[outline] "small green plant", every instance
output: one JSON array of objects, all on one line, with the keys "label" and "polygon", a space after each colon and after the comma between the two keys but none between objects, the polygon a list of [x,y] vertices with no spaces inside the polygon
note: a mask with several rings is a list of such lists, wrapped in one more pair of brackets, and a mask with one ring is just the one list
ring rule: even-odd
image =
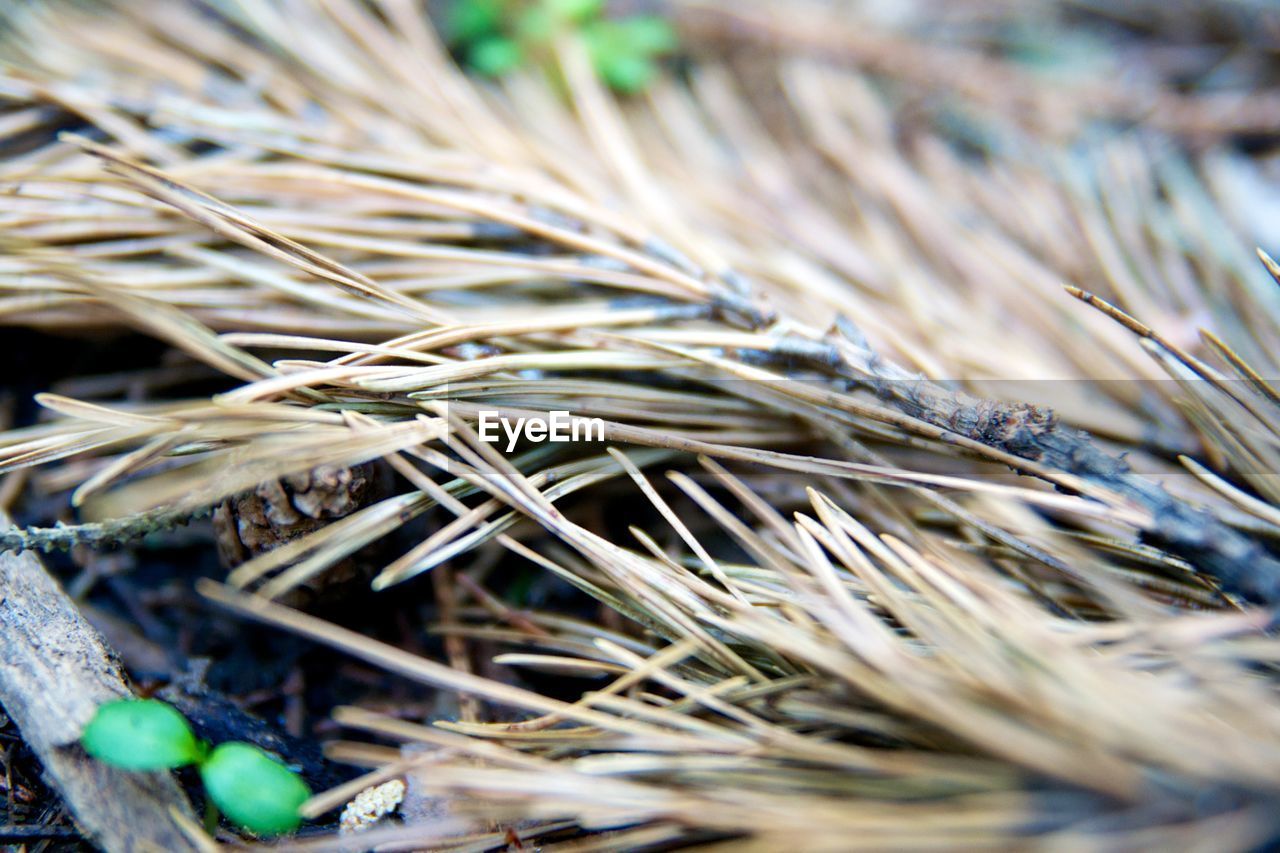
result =
[{"label": "small green plant", "polygon": [[98,759],[126,770],[139,771],[165,770],[200,762],[207,751],[205,745],[197,739],[184,716],[171,706],[157,700],[124,700],[107,703],[99,707],[94,717],[81,736],[81,742],[88,753]]},{"label": "small green plant", "polygon": [[603,18],[604,0],[454,0],[446,24],[450,41],[463,55],[468,66],[481,75],[498,77],[521,65],[529,58],[547,54],[557,31],[571,27],[581,33],[597,74],[614,90],[625,94],[642,91],[658,73],[657,59],[674,51],[677,46],[675,32],[666,20],[655,16],[640,16],[618,19]]},{"label": "small green plant", "polygon": [[240,742],[224,743],[213,749],[196,737],[187,720],[174,707],[157,700],[126,699],[102,704],[81,735],[81,744],[90,755],[106,763],[131,771],[165,770],[196,764],[210,801],[233,823],[259,836],[271,836],[289,833],[300,825],[299,807],[312,793],[299,775],[255,746]]},{"label": "small green plant", "polygon": [[311,795],[309,788],[297,774],[256,747],[243,742],[231,742],[218,745],[200,767],[201,777],[208,795],[230,820],[260,835],[275,835],[290,832],[300,824],[298,809]]}]

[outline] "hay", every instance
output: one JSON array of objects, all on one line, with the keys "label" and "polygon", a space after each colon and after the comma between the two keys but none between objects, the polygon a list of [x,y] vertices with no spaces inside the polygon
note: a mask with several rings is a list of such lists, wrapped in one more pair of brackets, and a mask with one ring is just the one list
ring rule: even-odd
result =
[{"label": "hay", "polygon": [[[212,399],[109,401],[42,395],[56,417],[0,436],[0,473],[37,466],[30,488],[72,491],[87,527],[8,533],[8,547],[111,541],[197,514],[268,479],[384,458],[400,476],[401,491],[238,568],[208,599],[469,700],[460,720],[409,721],[348,707],[334,717],[378,743],[334,742],[330,754],[372,772],[311,804],[317,816],[377,781],[406,775],[420,796],[441,797],[448,817],[368,832],[369,843],[468,850],[525,842],[582,849],[736,842],[803,850],[1027,844],[1246,848],[1277,837],[1280,732],[1270,607],[1280,599],[1278,456],[1280,293],[1252,251],[1269,164],[1234,145],[1237,134],[1274,133],[1280,106],[1260,25],[1275,14],[1246,3],[1211,3],[1218,16],[1142,17],[1149,2],[1125,6],[1151,28],[1118,45],[1096,43],[1077,4],[965,2],[891,20],[857,4],[673,2],[689,61],[639,97],[619,101],[602,88],[573,37],[558,42],[555,66],[480,85],[456,67],[416,2],[343,0],[144,2],[105,5],[36,4],[13,9],[0,82],[0,321],[61,332],[126,327],[154,336],[241,385]],[[457,517],[381,570],[373,585],[384,590],[439,567],[451,661],[445,665],[274,602],[433,507]],[[496,561],[530,561],[617,612],[616,626],[510,607],[488,583]],[[603,420],[608,444],[548,445],[509,457],[475,433],[483,409],[520,417],[560,410]],[[597,674],[603,685],[571,702],[473,673],[469,639],[509,643],[505,666]],[[1190,38],[1231,44],[1242,59],[1227,91],[1189,89],[1158,47]],[[1036,72],[1016,56],[1010,32],[1093,52]],[[582,494],[654,524],[611,539]],[[1107,75],[1125,49],[1144,59],[1143,74]]]}]

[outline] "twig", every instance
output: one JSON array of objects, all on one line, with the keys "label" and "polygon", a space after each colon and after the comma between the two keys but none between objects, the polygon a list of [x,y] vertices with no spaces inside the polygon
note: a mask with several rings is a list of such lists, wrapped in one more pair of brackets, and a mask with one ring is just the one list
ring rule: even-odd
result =
[{"label": "twig", "polygon": [[[130,694],[114,656],[33,554],[0,554],[0,701],[42,763],[51,782],[62,795],[83,832],[108,851],[188,851],[194,849],[169,810],[189,815],[189,805],[175,781],[167,775],[130,773],[89,759],[75,742],[100,703]],[[0,522],[8,524],[9,518],[0,512]]]},{"label": "twig", "polygon": [[172,529],[208,513],[208,509],[196,512],[184,511],[176,512],[163,508],[158,510],[105,521],[75,525],[58,524],[53,527],[11,527],[0,532],[0,553],[11,551],[20,554],[26,550],[37,550],[47,553],[54,550],[66,550],[79,544],[95,549],[119,545],[138,540],[155,532]]}]

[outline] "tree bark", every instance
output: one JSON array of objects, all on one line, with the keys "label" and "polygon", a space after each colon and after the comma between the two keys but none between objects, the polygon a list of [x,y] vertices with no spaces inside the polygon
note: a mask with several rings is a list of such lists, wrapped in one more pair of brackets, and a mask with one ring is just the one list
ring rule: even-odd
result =
[{"label": "tree bark", "polygon": [[[77,743],[81,731],[101,703],[131,695],[114,655],[33,553],[0,554],[0,703],[43,764],[48,781],[61,794],[85,836],[107,851],[191,851],[195,848],[169,810],[191,815],[190,805],[174,779],[168,773],[133,773],[114,768],[90,758]],[[10,524],[9,518],[0,510],[0,529]]]}]

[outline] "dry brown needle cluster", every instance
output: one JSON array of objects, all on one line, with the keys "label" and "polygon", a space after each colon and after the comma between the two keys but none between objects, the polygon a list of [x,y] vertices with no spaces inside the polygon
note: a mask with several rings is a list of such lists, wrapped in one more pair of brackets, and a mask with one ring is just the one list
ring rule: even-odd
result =
[{"label": "dry brown needle cluster", "polygon": [[[398,487],[239,566],[206,598],[465,699],[458,719],[414,720],[347,706],[333,716],[370,741],[329,743],[330,756],[370,772],[311,801],[318,817],[381,781],[402,777],[436,812],[361,835],[390,849],[482,850],[522,841],[579,850],[734,841],[798,850],[1022,844],[1245,848],[1279,837],[1280,713],[1271,607],[1280,601],[1280,391],[1280,292],[1252,247],[1276,239],[1276,163],[1244,144],[1280,131],[1276,17],[1263,3],[1037,2],[866,3],[679,1],[659,6],[681,31],[682,57],[643,95],[618,99],[601,85],[572,33],[559,42],[556,64],[481,83],[460,70],[416,0],[147,0],[9,5],[0,95],[0,322],[69,334],[127,326],[189,355],[186,365],[138,375],[133,397],[42,395],[52,418],[0,436],[0,467],[42,495],[68,493],[89,527],[8,534],[11,547],[127,532],[141,519],[193,516],[268,482],[385,459]],[[449,659],[438,661],[278,603],[363,548],[432,513],[425,536],[381,565],[371,584],[383,591],[435,569]],[[607,442],[535,445],[511,456],[476,434],[484,410],[515,417],[561,410],[605,421]],[[520,563],[559,577],[614,615],[603,621],[505,602],[500,567]],[[597,678],[595,689],[569,699],[483,673],[473,640],[503,643],[500,666]],[[204,369],[235,380],[232,391],[180,402],[151,399],[148,385]],[[1198,45],[1218,58],[1220,86],[1188,86]],[[1127,33],[1106,42],[1080,20]]]}]

